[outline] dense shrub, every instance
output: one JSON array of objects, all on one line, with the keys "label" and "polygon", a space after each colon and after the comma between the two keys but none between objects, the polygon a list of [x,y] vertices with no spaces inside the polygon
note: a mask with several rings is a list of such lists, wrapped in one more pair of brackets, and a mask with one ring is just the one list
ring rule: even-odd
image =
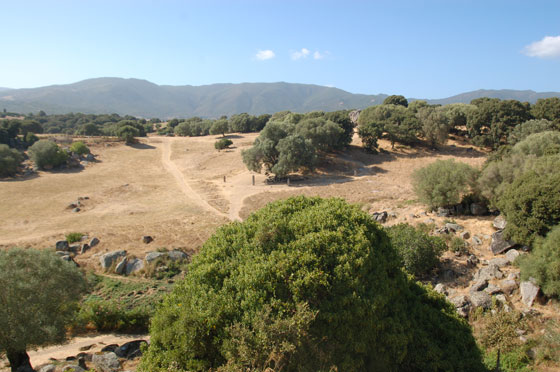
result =
[{"label": "dense shrub", "polygon": [[151,343],[141,362],[140,371],[264,370],[268,368],[287,371],[352,371],[363,370],[396,371],[436,371],[440,370],[473,371],[483,370],[480,355],[467,324],[458,318],[453,307],[440,295],[409,280],[400,268],[399,259],[383,230],[365,213],[341,200],[298,197],[270,204],[241,223],[232,223],[221,228],[205,244],[193,261],[183,281],[178,283],[154,316],[150,327]]},{"label": "dense shrub", "polygon": [[233,144],[233,143],[230,139],[224,138],[221,139],[215,142],[214,147],[218,150],[226,149],[227,148]]},{"label": "dense shrub", "polygon": [[414,189],[419,199],[433,209],[439,207],[446,207],[458,204],[461,200],[461,196],[472,192],[475,186],[478,171],[464,163],[456,162],[453,159],[449,160],[438,160],[431,164],[423,168],[416,170],[413,175],[413,183]]},{"label": "dense shrub", "polygon": [[56,167],[66,163],[68,156],[66,152],[62,149],[55,143],[49,140],[40,140],[35,143],[29,148],[29,155],[31,159],[36,165],[38,167],[42,169],[52,167]]},{"label": "dense shrub", "polygon": [[522,279],[527,280],[531,277],[536,279],[544,295],[560,297],[560,226],[555,226],[546,236],[546,238],[540,238],[535,242],[534,247],[531,253],[520,257],[517,260],[521,269]]},{"label": "dense shrub", "polygon": [[514,145],[528,137],[528,136],[533,134],[542,132],[551,131],[555,129],[554,123],[545,119],[539,120],[529,120],[514,127],[510,133],[508,137],[508,144]]},{"label": "dense shrub", "polygon": [[76,154],[81,155],[85,155],[91,152],[85,143],[81,141],[76,141],[78,142],[73,142],[70,147],[70,151]]},{"label": "dense shrub", "polygon": [[28,132],[25,136],[24,138],[27,146],[31,146],[40,139],[33,133],[32,132]]},{"label": "dense shrub", "polygon": [[83,234],[79,232],[72,232],[65,235],[65,237],[66,241],[70,244],[75,243],[80,241],[84,235],[85,234]]},{"label": "dense shrub", "polygon": [[432,148],[437,148],[442,145],[447,141],[449,130],[449,121],[447,116],[442,111],[432,107],[427,107],[419,110],[416,116],[420,122],[422,134]]},{"label": "dense shrub", "polygon": [[431,236],[424,232],[408,224],[401,223],[390,227],[386,230],[391,241],[392,246],[396,249],[401,259],[403,267],[410,273],[416,276],[420,276],[426,274],[436,266],[439,262],[439,258],[446,249],[445,241],[439,237]]},{"label": "dense shrub", "polygon": [[503,195],[498,201],[498,207],[508,222],[505,231],[506,236],[518,243],[530,245],[537,236],[544,236],[554,226],[560,223],[560,173],[556,172],[540,175],[532,170],[525,173],[508,186]]},{"label": "dense shrub", "polygon": [[86,329],[89,327],[94,329],[99,332],[139,333],[144,332],[148,329],[150,317],[154,311],[146,307],[141,307],[130,309],[116,301],[107,301],[99,299],[90,299],[81,304],[78,312],[73,322],[73,327],[75,331]]},{"label": "dense shrub", "polygon": [[16,174],[19,166],[23,159],[23,158],[19,151],[14,149],[10,149],[8,145],[0,144],[0,177],[12,176]]},{"label": "dense shrub", "polygon": [[532,134],[512,147],[512,154],[529,155],[533,155],[538,157],[546,155],[551,155],[560,153],[560,132],[554,131],[548,131],[544,132]]},{"label": "dense shrub", "polygon": [[125,125],[120,127],[116,130],[116,134],[119,139],[124,140],[126,144],[133,144],[135,141],[135,137],[139,136],[140,135],[140,131],[135,127],[130,125]]}]

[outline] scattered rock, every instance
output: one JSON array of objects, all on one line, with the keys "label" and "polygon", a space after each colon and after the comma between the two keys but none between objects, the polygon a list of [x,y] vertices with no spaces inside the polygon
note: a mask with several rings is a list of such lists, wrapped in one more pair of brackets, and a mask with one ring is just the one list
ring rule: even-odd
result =
[{"label": "scattered rock", "polygon": [[100,243],[100,240],[96,237],[94,237],[90,240],[89,244],[90,248],[92,248],[96,246]]},{"label": "scattered rock", "polygon": [[431,224],[435,223],[435,220],[432,218],[427,218],[423,220],[423,223],[427,224]]},{"label": "scattered rock", "polygon": [[501,268],[510,264],[510,262],[507,258],[503,257],[500,257],[492,259],[489,261],[489,265],[495,265]]},{"label": "scattered rock", "polygon": [[126,256],[126,251],[124,250],[117,250],[119,251],[114,251],[104,254],[100,259],[101,266],[103,269],[107,269],[111,267],[115,261],[122,257]]},{"label": "scattered rock", "polygon": [[467,231],[465,231],[460,233],[460,237],[465,240],[469,239],[470,237],[470,233]]},{"label": "scattered rock", "polygon": [[499,267],[493,264],[491,264],[487,266],[480,269],[475,275],[474,279],[477,280],[484,280],[499,279],[503,278],[504,274],[500,271]]},{"label": "scattered rock", "polygon": [[446,223],[445,226],[449,231],[454,232],[462,231],[464,228],[463,226],[453,223]]},{"label": "scattered rock", "polygon": [[115,273],[119,275],[123,275],[125,272],[126,270],[127,260],[128,262],[127,257],[123,257],[121,261],[119,262],[118,263],[115,268]]},{"label": "scattered rock", "polygon": [[511,263],[513,263],[515,260],[520,254],[517,250],[513,249],[511,249],[507,251],[505,255],[506,259]]},{"label": "scattered rock", "polygon": [[442,226],[444,227],[439,228],[434,231],[435,234],[439,234],[444,235],[449,233],[449,229],[445,226]]},{"label": "scattered rock", "polygon": [[482,245],[482,241],[479,237],[475,235],[475,236],[472,237],[472,243],[476,245]]},{"label": "scattered rock", "polygon": [[437,211],[437,216],[440,217],[448,217],[452,215],[453,215],[454,211],[452,209],[439,207]]},{"label": "scattered rock", "polygon": [[519,273],[517,272],[510,272],[507,277],[507,279],[512,280],[518,280],[519,278]]},{"label": "scattered rock", "polygon": [[117,372],[120,368],[120,364],[117,355],[113,352],[106,352],[104,353],[97,353],[93,355],[92,362],[96,368],[100,372]]},{"label": "scattered rock", "polygon": [[467,318],[470,308],[470,304],[469,300],[466,296],[462,295],[461,295],[454,297],[449,300],[456,308],[458,314],[464,318]]},{"label": "scattered rock", "polygon": [[503,292],[509,295],[513,293],[517,288],[518,286],[515,280],[507,279],[506,280],[502,280],[499,284]]},{"label": "scattered rock", "polygon": [[497,294],[495,297],[496,301],[497,301],[504,305],[505,304],[507,304],[507,300],[505,296],[502,294]]},{"label": "scattered rock", "polygon": [[145,244],[149,244],[150,243],[154,240],[152,236],[143,236],[142,238],[142,242]]},{"label": "scattered rock", "polygon": [[157,260],[157,259],[166,255],[168,253],[164,252],[149,252],[145,257],[146,262],[149,264],[153,261]]},{"label": "scattered rock", "polygon": [[496,255],[496,254],[500,254],[515,246],[515,243],[511,241],[507,240],[503,237],[503,231],[498,231],[493,234],[492,235],[492,239],[490,248],[492,252]]},{"label": "scattered rock", "polygon": [[71,210],[73,211],[71,212],[75,213],[79,212],[82,210],[78,207],[75,208]]},{"label": "scattered rock", "polygon": [[375,212],[372,214],[372,218],[376,221],[382,223],[386,222],[388,215],[389,214],[385,211],[381,212]]},{"label": "scattered rock", "polygon": [[442,283],[438,283],[434,288],[434,291],[438,293],[446,295],[447,293],[446,287]]},{"label": "scattered rock", "polygon": [[500,215],[496,217],[493,222],[493,227],[498,230],[502,230],[506,228],[507,223],[505,219],[502,215]]},{"label": "scattered rock", "polygon": [[484,204],[480,203],[472,203],[470,206],[470,211],[472,215],[477,216],[482,216],[487,214],[488,213],[488,209],[487,208]]},{"label": "scattered rock", "polygon": [[467,265],[473,267],[477,265],[480,261],[479,260],[475,255],[471,254],[470,254],[467,259]]},{"label": "scattered rock", "polygon": [[141,349],[141,345],[148,343],[144,340],[136,340],[125,343],[115,350],[115,354],[120,358],[133,359],[141,356],[142,354]]},{"label": "scattered rock", "polygon": [[52,364],[48,364],[38,369],[38,372],[55,372],[56,368],[56,365]]},{"label": "scattered rock", "polygon": [[129,275],[138,271],[142,270],[144,267],[144,262],[143,260],[138,258],[134,258],[127,261],[124,273],[127,275]]},{"label": "scattered rock", "polygon": [[493,284],[490,284],[483,290],[490,295],[498,294],[498,293],[502,292],[501,288]]},{"label": "scattered rock", "polygon": [[86,369],[83,368],[78,365],[72,364],[74,365],[67,365],[62,368],[62,372],[86,372]]},{"label": "scattered rock", "polygon": [[388,217],[393,218],[397,218],[397,213],[393,212],[388,212]]},{"label": "scattered rock", "polygon": [[522,298],[522,301],[526,306],[531,307],[538,294],[540,290],[540,289],[537,285],[532,282],[534,281],[525,281],[520,283],[520,290]]},{"label": "scattered rock", "polygon": [[481,279],[477,280],[472,284],[470,288],[470,292],[477,292],[482,290],[488,286],[488,280],[486,279]]},{"label": "scattered rock", "polygon": [[68,251],[69,245],[67,241],[65,240],[60,240],[62,241],[57,241],[55,247],[56,251]]},{"label": "scattered rock", "polygon": [[474,292],[470,294],[470,301],[474,307],[480,307],[484,309],[488,309],[491,308],[492,304],[492,300],[489,294],[483,291],[478,291],[480,292]]},{"label": "scattered rock", "polygon": [[76,254],[81,251],[81,245],[79,244],[73,244],[69,246],[68,251],[72,253]]},{"label": "scattered rock", "polygon": [[90,246],[86,243],[81,246],[80,254],[84,254],[86,252],[90,249]]},{"label": "scattered rock", "polygon": [[173,261],[181,260],[185,260],[188,259],[188,255],[185,253],[179,250],[173,250],[169,252],[167,252],[167,256]]}]

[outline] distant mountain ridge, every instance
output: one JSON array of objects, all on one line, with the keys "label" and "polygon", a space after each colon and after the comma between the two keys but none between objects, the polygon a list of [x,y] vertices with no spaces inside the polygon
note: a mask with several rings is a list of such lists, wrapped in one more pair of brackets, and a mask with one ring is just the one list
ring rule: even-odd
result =
[{"label": "distant mountain ridge", "polygon": [[[145,80],[116,78],[96,78],[65,85],[56,85],[26,89],[10,89],[0,88],[0,110],[5,109],[10,112],[27,113],[42,110],[50,114],[74,112],[93,113],[115,113],[148,118],[155,117],[164,118],[197,116],[211,118],[245,112],[256,115],[287,110],[298,112],[306,112],[318,110],[329,111],[344,109],[362,109],[372,105],[381,104],[388,95],[384,94],[371,95],[350,93],[340,89],[316,85],[279,82],[273,83],[216,84],[199,86],[180,86],[158,85]],[[540,98],[556,96],[560,97],[560,92],[538,93],[531,91],[499,90],[480,90],[437,100],[428,100],[429,103],[439,103],[443,104],[458,102],[469,103],[472,99],[484,96],[533,102]]]}]

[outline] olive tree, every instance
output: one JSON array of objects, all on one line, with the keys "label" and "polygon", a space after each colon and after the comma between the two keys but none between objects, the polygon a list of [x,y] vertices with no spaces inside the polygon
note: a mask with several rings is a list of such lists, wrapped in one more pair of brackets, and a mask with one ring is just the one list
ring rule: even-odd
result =
[{"label": "olive tree", "polygon": [[66,337],[66,325],[73,315],[77,301],[85,288],[85,281],[83,276],[74,264],[62,260],[52,252],[15,248],[0,251],[0,319],[0,354],[4,353],[9,361],[13,372],[32,372],[27,350],[34,347],[63,342]]},{"label": "olive tree", "polygon": [[4,144],[0,144],[0,177],[11,176],[16,175],[18,167],[23,159],[23,158],[20,152],[14,149],[8,148],[10,147]]},{"label": "olive tree", "polygon": [[60,166],[66,162],[68,157],[67,153],[62,149],[55,143],[49,140],[44,139],[36,142],[29,148],[29,156],[31,159],[38,167],[43,169],[48,168]]},{"label": "olive tree", "polygon": [[422,134],[432,148],[437,148],[442,145],[447,141],[449,129],[449,122],[447,116],[442,112],[434,107],[427,107],[420,109],[416,115],[420,122]]}]

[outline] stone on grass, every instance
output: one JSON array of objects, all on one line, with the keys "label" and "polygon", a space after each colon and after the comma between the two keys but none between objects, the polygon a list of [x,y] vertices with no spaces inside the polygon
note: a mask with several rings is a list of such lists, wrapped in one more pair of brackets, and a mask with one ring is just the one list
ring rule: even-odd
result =
[{"label": "stone on grass", "polygon": [[509,262],[512,263],[515,261],[515,260],[520,254],[517,250],[513,249],[511,249],[507,251],[505,255]]},{"label": "stone on grass", "polygon": [[492,300],[489,294],[483,291],[478,291],[480,292],[474,292],[470,294],[470,301],[474,307],[480,307],[484,309],[488,309],[491,308],[492,304]]},{"label": "stone on grass", "polygon": [[496,217],[493,222],[493,227],[498,230],[502,230],[506,228],[507,223],[505,219],[502,215],[500,215]]},{"label": "stone on grass", "polygon": [[134,258],[127,261],[125,270],[124,271],[126,275],[130,275],[131,274],[139,271],[143,269],[144,267],[144,261],[138,258]]},{"label": "stone on grass", "polygon": [[499,258],[494,258],[489,261],[489,265],[495,265],[501,268],[510,264],[510,262],[507,258],[503,257],[497,257]]},{"label": "stone on grass", "polygon": [[486,279],[481,279],[477,280],[472,284],[470,288],[470,292],[477,292],[482,290],[488,286],[488,280]]},{"label": "stone on grass", "polygon": [[174,251],[167,252],[167,256],[173,261],[181,260],[185,260],[188,259],[188,255],[185,253],[179,250],[172,250]]},{"label": "stone on grass", "polygon": [[55,245],[56,251],[68,251],[69,247],[69,245],[67,241],[65,240],[59,240],[61,241],[57,241]]},{"label": "stone on grass", "polygon": [[518,286],[515,280],[507,279],[506,280],[502,280],[499,284],[503,292],[507,294],[511,294],[516,290]]},{"label": "stone on grass", "polygon": [[123,275],[125,272],[126,266],[128,261],[126,256],[125,255],[117,264],[115,268],[115,273],[119,275]]},{"label": "stone on grass", "polygon": [[490,295],[498,294],[498,293],[502,292],[501,288],[495,285],[490,283],[484,290],[484,291]]},{"label": "stone on grass", "polygon": [[142,241],[144,244],[148,244],[152,242],[154,240],[152,236],[147,235],[142,237]]},{"label": "stone on grass", "polygon": [[454,232],[462,231],[464,228],[463,226],[453,223],[446,223],[445,227],[449,230],[449,231]]},{"label": "stone on grass", "polygon": [[100,372],[117,372],[120,368],[120,363],[117,356],[114,352],[107,352],[103,353],[98,353],[94,354],[92,358],[92,362],[96,368]]},{"label": "stone on grass", "polygon": [[475,245],[482,245],[482,241],[479,237],[475,235],[475,236],[472,237],[472,243]]},{"label": "stone on grass", "polygon": [[477,280],[484,280],[499,279],[503,278],[504,274],[500,271],[499,267],[493,264],[491,264],[487,266],[480,269],[475,275],[474,279]]},{"label": "stone on grass", "polygon": [[90,241],[89,244],[90,248],[92,248],[99,244],[100,242],[100,241],[97,237],[93,237]]},{"label": "stone on grass", "polygon": [[133,359],[142,356],[141,347],[142,344],[147,344],[146,340],[135,340],[126,343],[122,345],[115,350],[115,354],[120,358]]},{"label": "stone on grass", "polygon": [[514,242],[507,240],[503,237],[503,231],[498,231],[493,234],[492,235],[492,239],[490,248],[492,252],[496,255],[496,254],[500,254],[515,246],[516,245]]},{"label": "stone on grass", "polygon": [[155,251],[153,252],[149,252],[145,257],[146,262],[149,264],[153,261],[154,261],[164,256],[168,253],[164,252],[159,252]]},{"label": "stone on grass", "polygon": [[124,250],[119,250],[115,251],[109,252],[100,257],[100,262],[101,266],[103,269],[107,269],[111,267],[119,258],[127,256],[126,255],[126,251]]}]

